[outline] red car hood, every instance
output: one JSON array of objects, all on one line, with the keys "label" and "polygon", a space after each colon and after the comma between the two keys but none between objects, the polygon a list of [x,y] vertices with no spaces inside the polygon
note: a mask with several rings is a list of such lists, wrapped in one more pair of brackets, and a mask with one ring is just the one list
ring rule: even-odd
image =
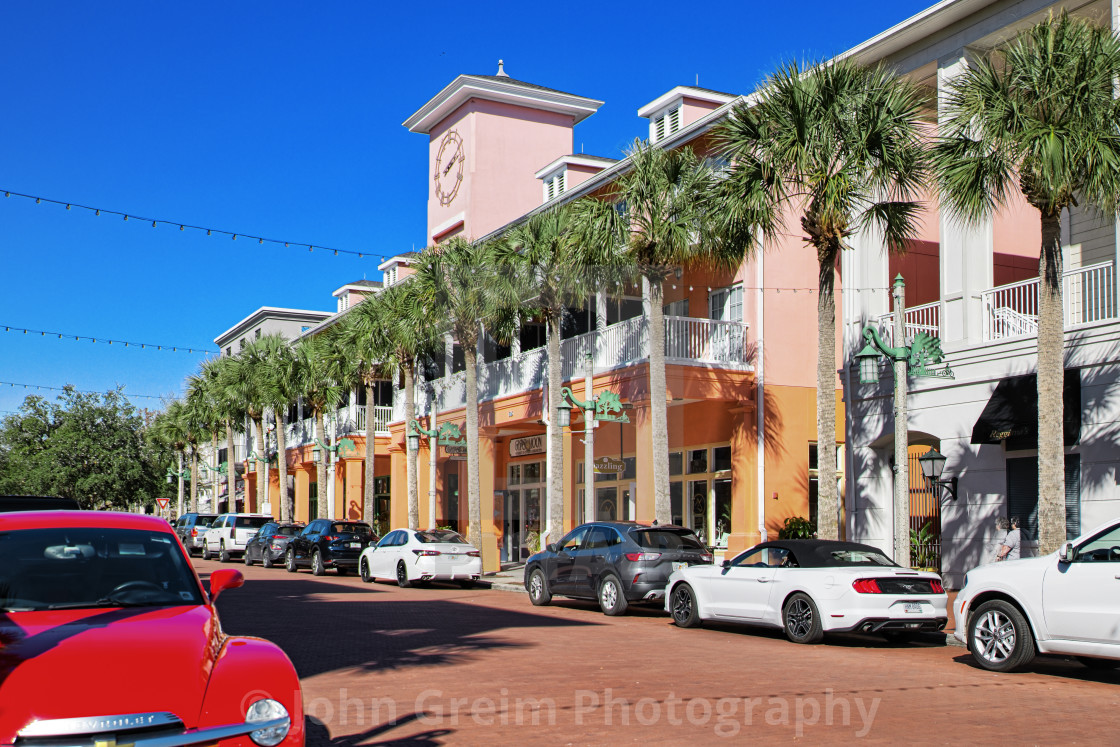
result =
[{"label": "red car hood", "polygon": [[201,709],[209,676],[223,639],[215,614],[206,605],[156,608],[93,609],[0,613],[0,744],[12,744],[18,731],[34,720],[168,711],[179,717],[188,728],[194,726]]}]

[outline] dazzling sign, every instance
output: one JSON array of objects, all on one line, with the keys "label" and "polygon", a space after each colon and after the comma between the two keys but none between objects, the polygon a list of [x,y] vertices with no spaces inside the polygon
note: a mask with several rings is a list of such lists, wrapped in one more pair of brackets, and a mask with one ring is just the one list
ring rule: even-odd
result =
[{"label": "dazzling sign", "polygon": [[545,438],[544,434],[511,439],[509,446],[509,453],[510,457],[518,457],[545,453]]},{"label": "dazzling sign", "polygon": [[594,471],[597,473],[613,473],[620,474],[625,471],[625,462],[621,459],[603,456],[594,460]]}]

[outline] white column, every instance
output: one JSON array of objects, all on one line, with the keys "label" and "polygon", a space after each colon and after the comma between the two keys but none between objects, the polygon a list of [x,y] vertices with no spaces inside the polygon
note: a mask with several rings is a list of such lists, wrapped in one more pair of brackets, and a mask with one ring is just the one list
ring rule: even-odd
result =
[{"label": "white column", "polygon": [[[1113,275],[1114,291],[1116,294],[1116,308],[1120,310],[1120,274],[1117,273],[1120,268],[1120,217],[1118,217],[1114,229],[1114,258]],[[1120,0],[1111,0],[1110,4],[1111,16],[1111,25],[1114,34],[1120,34]],[[1120,84],[1117,87],[1117,94],[1120,95]]]},{"label": "white column", "polygon": [[[975,344],[982,341],[984,312],[980,300],[980,293],[993,286],[993,239],[991,218],[972,224],[966,224],[951,217],[945,208],[940,213],[940,284],[942,305],[941,322],[941,340],[947,344]],[[947,83],[967,68],[971,54],[970,50],[963,49],[938,61],[939,100],[943,99]],[[939,122],[944,121],[946,114],[939,105]]]}]

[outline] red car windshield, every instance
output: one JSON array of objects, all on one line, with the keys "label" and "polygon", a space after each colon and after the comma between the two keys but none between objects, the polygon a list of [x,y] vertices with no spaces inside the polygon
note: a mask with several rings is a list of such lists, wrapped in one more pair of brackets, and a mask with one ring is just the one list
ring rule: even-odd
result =
[{"label": "red car windshield", "polygon": [[116,528],[60,528],[0,531],[0,612],[102,607],[197,605],[205,603],[195,578],[173,535],[162,532]]}]

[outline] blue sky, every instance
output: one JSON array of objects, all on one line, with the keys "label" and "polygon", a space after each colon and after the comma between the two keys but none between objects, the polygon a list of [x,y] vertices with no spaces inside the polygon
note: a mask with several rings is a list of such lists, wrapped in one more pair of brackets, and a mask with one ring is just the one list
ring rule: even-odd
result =
[{"label": "blue sky", "polygon": [[[795,56],[823,57],[841,52],[923,9],[930,0],[777,3],[709,2],[695,19],[681,3],[568,2],[549,5],[474,3],[120,2],[37,2],[0,4],[0,189],[200,226],[385,255],[423,245],[427,192],[426,137],[408,132],[400,123],[460,73],[494,74],[500,57],[512,77],[606,101],[605,106],[575,129],[575,147],[596,155],[617,156],[631,139],[646,134],[636,109],[677,85],[690,84],[746,94],[781,61]],[[174,395],[205,356],[2,331],[7,326],[137,342],[213,349],[213,338],[262,305],[334,310],[333,289],[364,276],[378,280],[377,261],[213,236],[26,200],[0,194],[0,259],[5,286],[0,295],[0,381],[100,391],[123,384],[128,395]],[[16,409],[31,390],[1,384],[0,416]],[[136,398],[137,406],[159,407],[159,400]]]}]

